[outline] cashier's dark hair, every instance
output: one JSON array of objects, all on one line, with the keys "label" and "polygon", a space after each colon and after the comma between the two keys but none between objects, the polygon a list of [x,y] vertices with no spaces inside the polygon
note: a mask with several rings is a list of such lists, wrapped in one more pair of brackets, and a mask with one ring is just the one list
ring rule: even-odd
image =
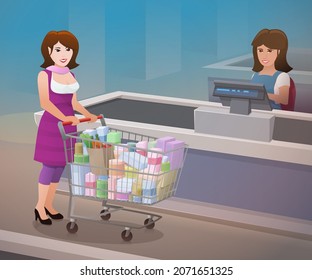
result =
[{"label": "cashier's dark hair", "polygon": [[281,50],[280,51],[275,62],[275,66],[276,70],[284,72],[290,72],[293,68],[288,64],[286,56],[287,56],[288,44],[288,40],[286,34],[282,31],[278,29],[263,29],[257,33],[251,44],[253,47],[253,51],[254,65],[252,70],[256,72],[260,72],[263,68],[263,66],[260,62],[258,58],[257,51],[257,47],[264,45],[268,48]]},{"label": "cashier's dark hair", "polygon": [[44,60],[43,65],[42,63],[41,67],[45,68],[54,64],[53,60],[51,59],[48,47],[52,50],[54,45],[59,42],[63,45],[73,50],[73,55],[70,61],[67,66],[69,69],[73,69],[79,65],[76,61],[79,49],[79,44],[77,39],[73,34],[68,31],[64,30],[60,31],[52,31],[48,32],[42,42],[41,48],[41,52],[43,56]]}]

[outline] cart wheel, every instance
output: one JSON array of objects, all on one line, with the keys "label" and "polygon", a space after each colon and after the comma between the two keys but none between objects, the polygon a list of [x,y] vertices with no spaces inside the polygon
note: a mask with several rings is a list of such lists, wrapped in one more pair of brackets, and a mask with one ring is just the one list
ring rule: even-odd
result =
[{"label": "cart wheel", "polygon": [[155,223],[152,219],[148,218],[144,221],[144,225],[150,224],[149,225],[145,227],[148,229],[153,229],[155,225]]},{"label": "cart wheel", "polygon": [[132,233],[130,232],[132,231],[125,230],[123,232],[122,230],[121,236],[124,241],[131,241],[133,237]]},{"label": "cart wheel", "polygon": [[100,213],[100,217],[104,220],[109,220],[111,217],[111,213],[110,213],[106,210],[102,210]]},{"label": "cart wheel", "polygon": [[71,233],[76,233],[78,230],[78,225],[74,222],[69,222],[66,226],[68,232]]}]

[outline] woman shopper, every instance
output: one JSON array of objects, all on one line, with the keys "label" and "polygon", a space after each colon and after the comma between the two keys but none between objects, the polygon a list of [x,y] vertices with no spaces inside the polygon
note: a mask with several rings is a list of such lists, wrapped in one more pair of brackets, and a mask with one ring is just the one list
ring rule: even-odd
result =
[{"label": "woman shopper", "polygon": [[72,125],[64,127],[66,133],[75,132],[79,119],[75,117],[74,110],[89,118],[91,122],[97,121],[97,116],[91,113],[78,102],[76,93],[79,88],[79,85],[74,75],[70,70],[78,66],[76,60],[79,48],[79,44],[77,38],[70,32],[64,30],[62,31],[52,31],[48,32],[42,42],[41,49],[44,61],[41,67],[46,68],[38,74],[38,88],[40,104],[44,110],[38,129],[35,149],[34,160],[42,163],[42,168],[39,176],[38,193],[38,201],[35,207],[35,219],[46,225],[52,224],[52,219],[62,219],[63,215],[53,208],[53,202],[56,190],[66,164],[63,140],[58,127],[58,121],[70,121]]}]

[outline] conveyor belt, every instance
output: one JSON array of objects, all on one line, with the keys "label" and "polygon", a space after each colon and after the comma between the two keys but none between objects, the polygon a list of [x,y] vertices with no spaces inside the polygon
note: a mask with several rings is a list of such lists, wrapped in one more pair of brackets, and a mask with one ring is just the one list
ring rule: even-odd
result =
[{"label": "conveyor belt", "polygon": [[[126,99],[119,98],[106,102],[97,104],[87,107],[93,114],[104,114],[105,117],[115,119],[146,123],[190,129],[194,129],[194,110],[197,107],[168,104],[133,100]],[[289,142],[312,145],[312,122],[287,118],[282,118],[276,117],[273,138],[275,140]]]}]

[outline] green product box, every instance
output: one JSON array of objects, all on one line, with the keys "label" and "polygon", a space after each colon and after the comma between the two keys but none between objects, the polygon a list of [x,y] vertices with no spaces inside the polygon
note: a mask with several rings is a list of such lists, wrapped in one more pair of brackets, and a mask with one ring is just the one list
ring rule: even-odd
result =
[{"label": "green product box", "polygon": [[89,155],[74,154],[74,163],[85,164],[85,163],[89,163]]},{"label": "green product box", "polygon": [[91,139],[92,141],[92,136],[89,136],[91,135],[81,133],[80,136],[80,138],[86,139],[87,140],[83,140],[83,141],[87,148],[92,148],[92,143]]},{"label": "green product box", "polygon": [[164,172],[169,172],[170,170],[170,162],[168,161],[169,162],[165,162],[161,164],[161,171]]},{"label": "green product box", "polygon": [[107,135],[107,141],[108,143],[119,144],[121,143],[121,132],[109,132]]},{"label": "green product box", "polygon": [[97,187],[96,191],[96,195],[98,198],[107,199],[108,199],[108,181],[106,180],[97,180],[96,189]]},{"label": "green product box", "polygon": [[149,141],[148,144],[148,149],[151,149],[156,147],[156,141]]}]

